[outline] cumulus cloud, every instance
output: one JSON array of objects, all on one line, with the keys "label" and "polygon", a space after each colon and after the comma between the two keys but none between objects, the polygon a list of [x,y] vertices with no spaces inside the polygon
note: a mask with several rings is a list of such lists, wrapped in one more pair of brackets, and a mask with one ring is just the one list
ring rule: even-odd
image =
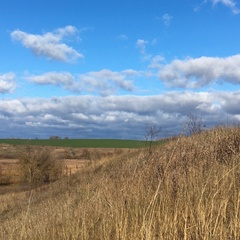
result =
[{"label": "cumulus cloud", "polygon": [[50,99],[42,98],[23,99],[15,100],[5,99],[0,102],[0,115],[1,123],[0,130],[3,137],[43,137],[47,138],[51,135],[56,135],[83,138],[89,137],[90,138],[132,138],[143,139],[145,126],[150,124],[154,125],[158,125],[163,129],[162,136],[180,133],[184,126],[188,120],[189,114],[198,115],[208,127],[218,124],[225,121],[239,123],[240,119],[239,100],[240,102],[240,92],[193,92],[187,91],[182,93],[176,92],[170,92],[159,95],[151,96],[135,96],[131,95],[119,96],[109,96],[105,97],[97,96],[81,96],[55,97]]},{"label": "cumulus cloud", "polygon": [[131,69],[127,69],[119,72],[115,72],[108,69],[103,69],[103,70],[77,75],[75,76],[67,72],[48,72],[41,75],[35,75],[27,76],[27,79],[31,82],[42,85],[55,85],[74,92],[82,92],[80,91],[98,93],[103,96],[110,95],[120,90],[129,91],[133,91],[134,87],[133,80],[129,80],[141,74],[139,72]]},{"label": "cumulus cloud", "polygon": [[134,88],[133,81],[128,79],[128,77],[132,77],[137,74],[137,72],[133,70],[125,70],[121,72],[115,72],[108,69],[104,69],[99,71],[86,73],[87,74],[81,74],[79,77],[81,85],[82,88],[90,92],[98,92],[102,95],[106,96],[116,92],[119,88],[125,91],[132,91]]},{"label": "cumulus cloud", "polygon": [[24,47],[29,48],[35,54],[39,56],[45,56],[50,59],[59,61],[70,62],[75,60],[79,58],[83,58],[84,56],[71,47],[67,45],[63,42],[66,37],[70,37],[77,33],[77,29],[72,26],[65,26],[67,27],[57,29],[53,32],[48,32],[41,35],[27,33],[20,30],[16,30],[11,33],[11,38],[14,40],[20,41]]},{"label": "cumulus cloud", "polygon": [[0,93],[10,93],[14,91],[16,87],[16,84],[14,78],[15,80],[15,74],[10,72],[11,73],[7,73],[0,75]]},{"label": "cumulus cloud", "polygon": [[72,85],[74,81],[74,79],[73,75],[67,72],[48,72],[42,75],[36,75],[28,76],[27,79],[31,82],[35,82],[33,83],[44,85],[48,84],[52,85],[61,86],[61,85],[66,86]]},{"label": "cumulus cloud", "polygon": [[224,58],[214,57],[186,58],[188,59],[180,60],[176,59],[169,64],[163,66],[159,72],[159,78],[163,81],[169,86],[173,87],[192,88],[199,88],[207,85],[215,81],[219,80],[224,81],[235,84],[240,84],[240,54]]}]

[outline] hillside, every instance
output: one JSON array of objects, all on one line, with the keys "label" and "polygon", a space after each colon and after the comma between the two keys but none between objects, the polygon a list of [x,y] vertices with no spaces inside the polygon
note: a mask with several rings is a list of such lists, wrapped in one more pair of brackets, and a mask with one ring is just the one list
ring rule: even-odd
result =
[{"label": "hillside", "polygon": [[63,178],[53,183],[31,190],[0,195],[0,239],[110,239],[127,239],[132,240],[151,239],[240,239],[240,127],[220,127],[209,131],[204,131],[199,134],[188,137],[180,136],[162,145],[153,147],[150,152],[148,148],[135,152],[128,152],[109,161],[95,161],[70,177]]}]

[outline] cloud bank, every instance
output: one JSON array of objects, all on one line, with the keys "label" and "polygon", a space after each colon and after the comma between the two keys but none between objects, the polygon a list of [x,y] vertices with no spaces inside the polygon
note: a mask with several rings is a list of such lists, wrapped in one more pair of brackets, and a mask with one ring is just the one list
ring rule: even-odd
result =
[{"label": "cloud bank", "polygon": [[43,138],[47,138],[51,135],[56,135],[80,138],[101,138],[104,136],[108,138],[122,138],[143,139],[145,134],[144,129],[149,124],[161,127],[162,131],[162,137],[180,133],[187,121],[190,114],[199,116],[207,127],[211,127],[217,123],[233,122],[240,121],[240,111],[239,107],[240,97],[240,92],[192,92],[187,91],[183,92],[170,92],[159,95],[149,96],[136,96],[132,95],[120,96],[109,96],[105,97],[97,96],[76,96],[45,98],[28,98],[16,100],[2,100],[0,103],[0,115],[1,123],[0,130],[3,137],[21,137],[28,136],[33,138],[38,137]]}]

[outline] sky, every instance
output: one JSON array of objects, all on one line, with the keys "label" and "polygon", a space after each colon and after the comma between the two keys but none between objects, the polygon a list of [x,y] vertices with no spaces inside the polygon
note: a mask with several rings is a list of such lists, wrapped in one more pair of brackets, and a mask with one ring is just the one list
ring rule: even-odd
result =
[{"label": "sky", "polygon": [[224,124],[240,124],[240,1],[234,0],[113,0],[30,0],[0,0],[0,138],[48,138],[54,135],[71,138],[97,138],[144,139],[147,129],[154,127],[160,130],[160,138],[179,134],[192,116],[208,128]]}]

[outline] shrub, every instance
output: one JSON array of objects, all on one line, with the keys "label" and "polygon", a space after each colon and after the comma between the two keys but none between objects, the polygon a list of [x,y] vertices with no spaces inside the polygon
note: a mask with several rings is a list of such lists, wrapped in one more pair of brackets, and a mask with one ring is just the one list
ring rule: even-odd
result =
[{"label": "shrub", "polygon": [[52,154],[50,148],[44,147],[39,147],[27,145],[25,146],[24,146],[20,154],[19,160],[21,173],[23,182],[26,182],[32,185],[51,182],[57,179],[61,176],[62,172],[62,163],[59,159],[58,161],[54,159]]},{"label": "shrub", "polygon": [[6,171],[5,173],[1,165],[0,166],[0,185],[7,185],[11,184],[11,176],[7,174],[6,175]]}]

